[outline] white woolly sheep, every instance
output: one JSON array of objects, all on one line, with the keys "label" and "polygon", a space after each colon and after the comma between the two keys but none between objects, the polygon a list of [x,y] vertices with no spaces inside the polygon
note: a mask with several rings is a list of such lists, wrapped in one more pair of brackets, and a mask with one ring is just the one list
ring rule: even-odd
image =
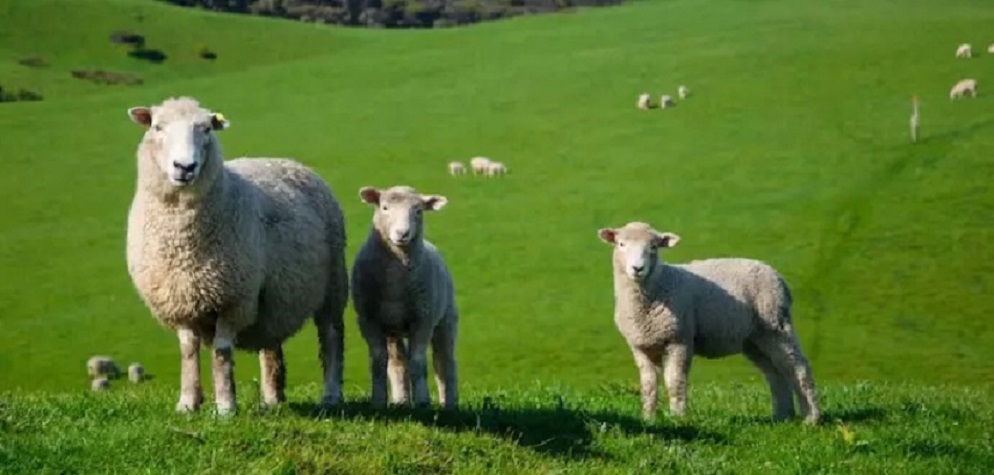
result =
[{"label": "white woolly sheep", "polygon": [[660,106],[661,108],[665,108],[670,107],[675,105],[675,101],[673,99],[670,95],[662,95],[660,99]]},{"label": "white woolly sheep", "polygon": [[964,43],[959,46],[956,51],[956,58],[972,58],[972,46],[968,43]]},{"label": "white woolly sheep", "polygon": [[233,364],[234,348],[259,352],[263,403],[271,406],[284,401],[285,375],[282,346],[312,316],[317,329],[324,382],[323,405],[337,404],[341,398],[343,351],[343,313],[348,299],[348,276],[345,259],[346,240],[342,210],[325,180],[305,166],[290,159],[237,159],[226,162],[216,133],[230,126],[223,116],[201,107],[194,98],[170,98],[157,107],[133,107],[127,111],[131,120],[147,129],[137,151],[137,186],[128,217],[127,258],[129,275],[146,306],[162,325],[177,332],[181,356],[181,386],[177,412],[197,411],[203,402],[198,353],[201,342],[212,347],[212,375],[217,413],[224,415],[237,411]]},{"label": "white woolly sheep", "polygon": [[97,355],[90,358],[86,363],[88,374],[91,378],[103,377],[112,378],[116,378],[120,376],[120,370],[116,363],[108,356]]},{"label": "white woolly sheep", "polygon": [[462,163],[457,161],[449,162],[449,170],[450,174],[454,176],[466,173],[466,166]]},{"label": "white woolly sheep", "polygon": [[990,44],[987,50],[988,53],[993,54],[994,54],[994,44]]},{"label": "white woolly sheep", "polygon": [[950,100],[956,99],[962,97],[968,92],[970,93],[971,97],[976,97],[977,93],[977,81],[974,79],[963,79],[955,84],[951,89],[949,94]]},{"label": "white woolly sheep", "polygon": [[505,174],[507,173],[507,169],[506,165],[501,162],[492,162],[487,166],[486,174],[488,177],[492,177]]},{"label": "white woolly sheep", "polygon": [[639,109],[646,110],[650,109],[652,107],[651,102],[651,96],[647,93],[642,93],[639,97],[637,102],[637,106]]},{"label": "white woolly sheep", "polygon": [[[411,397],[415,406],[427,406],[432,403],[427,378],[426,348],[431,345],[439,403],[443,408],[452,409],[458,406],[457,373],[455,350],[459,315],[455,301],[453,280],[444,260],[434,245],[424,238],[423,212],[440,210],[448,201],[444,196],[420,194],[410,187],[396,186],[383,190],[365,186],[359,191],[362,201],[374,207],[373,223],[353,265],[351,288],[359,328],[368,346],[372,382],[371,399],[374,406],[381,407],[386,404],[388,377],[390,384],[391,402],[406,405]],[[404,336],[408,338],[408,346],[405,350]]]},{"label": "white woolly sheep", "polygon": [[128,377],[131,382],[136,383],[143,381],[145,378],[145,370],[143,366],[138,363],[131,363],[128,368]]},{"label": "white woolly sheep", "polygon": [[476,157],[470,160],[470,168],[472,169],[473,175],[481,174],[485,174],[488,166],[491,161],[489,158],[483,157]]},{"label": "white woolly sheep", "polygon": [[682,85],[678,87],[678,95],[681,100],[686,99],[689,95],[690,94],[689,90],[686,86]]},{"label": "white woolly sheep", "polygon": [[794,416],[793,392],[797,394],[802,415],[808,423],[818,423],[820,412],[814,380],[791,321],[791,296],[786,282],[771,266],[759,261],[741,258],[721,258],[700,260],[678,265],[665,264],[657,256],[658,249],[674,247],[680,239],[676,234],[658,232],[646,223],[632,222],[619,229],[604,228],[597,231],[600,239],[614,246],[613,263],[616,326],[629,345],[640,374],[643,414],[648,421],[655,418],[657,407],[657,369],[665,358],[664,376],[671,414],[678,417],[686,413],[687,386],[692,357],[718,358],[742,353],[763,372],[771,389],[774,420],[782,420]]},{"label": "white woolly sheep", "polygon": [[96,391],[103,391],[109,389],[110,385],[108,378],[104,376],[99,376],[101,377],[96,378],[91,381],[91,390]]}]

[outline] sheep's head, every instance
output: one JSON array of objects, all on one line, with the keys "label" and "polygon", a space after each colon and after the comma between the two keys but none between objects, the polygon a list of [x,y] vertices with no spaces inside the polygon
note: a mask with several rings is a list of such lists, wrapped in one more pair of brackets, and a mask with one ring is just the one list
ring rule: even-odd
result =
[{"label": "sheep's head", "polygon": [[155,165],[159,169],[166,182],[175,187],[185,187],[193,183],[200,177],[220,169],[221,156],[215,133],[229,127],[229,122],[220,114],[201,108],[196,100],[184,97],[167,99],[161,105],[150,107],[133,107],[127,110],[132,121],[146,128],[141,147],[139,168]]},{"label": "sheep's head", "polygon": [[636,280],[643,280],[649,277],[658,263],[658,249],[674,247],[681,239],[676,234],[656,231],[649,224],[638,222],[632,222],[620,228],[603,228],[597,232],[601,240],[614,246],[613,263],[616,271],[621,271],[630,278]]},{"label": "sheep's head", "polygon": [[384,190],[368,187],[361,188],[359,193],[362,201],[374,207],[373,225],[384,240],[397,247],[407,247],[421,240],[423,231],[423,211],[439,211],[448,202],[444,196],[436,195],[424,195],[407,186],[396,186]]}]

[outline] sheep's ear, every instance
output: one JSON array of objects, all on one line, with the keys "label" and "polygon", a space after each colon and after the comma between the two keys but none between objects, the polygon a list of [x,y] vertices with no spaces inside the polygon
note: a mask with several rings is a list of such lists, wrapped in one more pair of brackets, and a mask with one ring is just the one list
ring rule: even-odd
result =
[{"label": "sheep's ear", "polygon": [[598,235],[600,239],[606,243],[611,244],[615,244],[616,240],[617,231],[615,229],[607,228],[603,228],[598,230]]},{"label": "sheep's ear", "polygon": [[131,120],[137,124],[147,128],[151,126],[152,118],[152,113],[150,107],[133,107],[128,109],[128,114]]},{"label": "sheep's ear", "polygon": [[654,232],[653,243],[656,247],[663,248],[670,248],[675,246],[679,242],[680,238],[679,236],[673,233],[665,232],[661,233],[659,232]]},{"label": "sheep's ear", "polygon": [[437,211],[444,207],[447,203],[447,198],[443,196],[439,195],[422,195],[422,199],[426,210],[433,211]]},{"label": "sheep's ear", "polygon": [[365,203],[375,206],[379,204],[381,192],[375,188],[366,186],[360,189],[359,193],[361,200]]},{"label": "sheep's ear", "polygon": [[228,129],[231,125],[229,121],[225,118],[223,114],[219,113],[213,113],[211,119],[211,123],[212,129],[216,131],[220,131]]}]

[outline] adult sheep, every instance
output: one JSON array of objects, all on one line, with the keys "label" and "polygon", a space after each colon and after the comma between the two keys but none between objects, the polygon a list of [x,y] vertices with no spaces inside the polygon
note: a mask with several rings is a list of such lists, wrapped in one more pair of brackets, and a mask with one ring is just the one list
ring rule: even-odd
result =
[{"label": "adult sheep", "polygon": [[959,45],[956,51],[956,58],[972,58],[972,46],[968,43],[963,44]]},{"label": "adult sheep", "polygon": [[340,206],[323,179],[303,165],[288,159],[237,159],[226,162],[216,133],[230,126],[223,116],[201,107],[193,97],[170,98],[158,106],[129,108],[130,119],[147,129],[137,151],[137,186],[128,217],[127,267],[135,287],[155,319],[178,334],[181,357],[181,385],[177,412],[197,411],[203,402],[198,353],[201,342],[212,347],[212,375],[217,413],[224,415],[237,411],[233,364],[233,348],[259,352],[263,403],[273,405],[284,401],[285,376],[282,343],[301,329],[311,315],[317,328],[324,381],[323,404],[337,404],[341,398],[343,351],[343,314],[348,297],[344,221]]},{"label": "adult sheep", "polygon": [[647,110],[651,108],[651,99],[649,93],[643,93],[639,95],[637,102],[637,107],[642,110]]},{"label": "adult sheep", "polygon": [[470,166],[474,175],[486,172],[491,161],[489,158],[483,157],[475,157],[470,160]]},{"label": "adult sheep", "polygon": [[955,84],[951,89],[949,94],[950,100],[953,100],[962,97],[967,93],[970,93],[970,96],[975,98],[977,94],[977,81],[974,79],[962,79]]},{"label": "adult sheep", "polygon": [[646,223],[632,222],[621,228],[605,228],[598,231],[599,238],[614,246],[613,263],[616,326],[628,342],[640,374],[642,404],[644,418],[654,420],[657,407],[657,369],[665,358],[664,376],[671,414],[678,417],[685,414],[688,378],[693,355],[716,358],[742,353],[764,373],[771,391],[774,420],[782,420],[794,416],[793,392],[797,394],[801,411],[807,423],[818,423],[820,412],[814,381],[791,320],[791,296],[786,282],[771,266],[759,261],[741,258],[719,258],[694,261],[680,265],[667,265],[657,258],[658,249],[674,247],[680,239],[676,234],[658,232]]},{"label": "adult sheep", "polygon": [[[374,406],[381,407],[386,404],[388,377],[390,383],[391,401],[396,404],[407,404],[411,396],[415,406],[428,406],[431,400],[427,379],[426,350],[431,344],[440,406],[447,409],[457,408],[458,400],[455,349],[459,314],[455,303],[453,280],[444,260],[434,245],[424,238],[423,213],[440,210],[447,202],[444,196],[424,195],[407,186],[396,186],[383,190],[365,186],[359,191],[362,201],[374,207],[373,221],[367,238],[358,252],[353,266],[351,287],[358,325],[369,350],[372,386],[371,399]],[[409,340],[405,350],[404,336]]]}]

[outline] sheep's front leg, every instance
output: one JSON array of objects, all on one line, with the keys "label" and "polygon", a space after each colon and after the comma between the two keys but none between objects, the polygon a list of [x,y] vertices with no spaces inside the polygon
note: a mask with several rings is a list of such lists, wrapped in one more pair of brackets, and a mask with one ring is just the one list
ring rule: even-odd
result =
[{"label": "sheep's front leg", "polygon": [[634,359],[639,372],[643,418],[647,421],[651,422],[655,421],[658,404],[658,379],[657,364],[647,353],[640,349],[636,348],[632,348]]},{"label": "sheep's front leg", "polygon": [[455,355],[455,347],[457,335],[457,316],[454,312],[436,328],[432,338],[432,355],[440,407],[447,409],[454,409],[458,407],[458,390],[457,365]]},{"label": "sheep's front leg", "polygon": [[216,325],[215,336],[213,344],[213,351],[212,372],[217,413],[223,416],[232,414],[237,411],[236,392],[234,377],[234,364],[233,355],[236,332],[223,320],[219,319]]},{"label": "sheep's front leg", "polygon": [[664,376],[668,394],[671,416],[678,417],[685,415],[687,404],[687,381],[691,364],[692,352],[687,345],[677,344],[670,344],[666,350],[666,360],[664,372]]},{"label": "sheep's front leg", "polygon": [[275,406],[285,401],[285,389],[286,377],[284,357],[281,345],[277,345],[274,349],[264,349],[259,352],[261,379],[260,383],[263,400],[263,404],[267,406]]},{"label": "sheep's front leg", "polygon": [[427,351],[431,341],[433,329],[426,321],[429,319],[421,319],[422,324],[411,333],[409,340],[409,351],[408,362],[409,378],[411,382],[413,397],[414,407],[426,407],[431,405],[431,397],[427,379]]},{"label": "sheep's front leg", "polygon": [[177,330],[181,357],[181,367],[180,396],[176,408],[177,412],[184,413],[198,410],[203,402],[204,397],[201,385],[199,351],[202,339],[190,328],[181,328]]},{"label": "sheep's front leg", "polygon": [[396,336],[387,337],[388,367],[387,369],[391,395],[391,402],[398,405],[404,405],[408,404],[410,397],[410,385],[408,374],[406,355],[407,350],[402,337]]},{"label": "sheep's front leg", "polygon": [[365,322],[360,318],[360,330],[368,348],[371,380],[371,402],[374,407],[381,408],[386,406],[387,400],[387,376],[388,354],[387,350],[386,339],[380,329],[374,325]]}]

